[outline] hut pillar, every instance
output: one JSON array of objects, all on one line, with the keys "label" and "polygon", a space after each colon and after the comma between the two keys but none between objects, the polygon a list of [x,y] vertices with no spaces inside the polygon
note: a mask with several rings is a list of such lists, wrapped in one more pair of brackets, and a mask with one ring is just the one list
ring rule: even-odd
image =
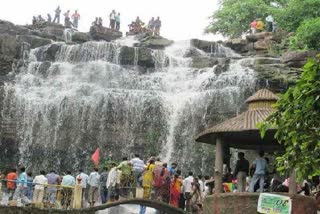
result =
[{"label": "hut pillar", "polygon": [[215,182],[215,193],[217,193],[218,194],[222,192],[222,181],[223,163],[223,142],[221,138],[217,138],[216,140],[216,144],[215,148],[216,152],[215,159],[215,172],[214,176]]},{"label": "hut pillar", "polygon": [[296,179],[296,170],[293,169],[291,172],[289,179],[290,177],[289,184],[289,194],[297,194],[297,190]]}]

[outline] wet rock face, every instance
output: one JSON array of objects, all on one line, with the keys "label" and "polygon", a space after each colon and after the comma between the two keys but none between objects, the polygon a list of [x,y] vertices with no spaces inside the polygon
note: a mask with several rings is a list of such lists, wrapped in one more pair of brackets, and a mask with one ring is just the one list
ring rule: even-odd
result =
[{"label": "wet rock face", "polygon": [[139,40],[141,42],[136,44],[136,47],[141,47],[155,49],[163,49],[168,46],[169,46],[174,42],[171,40],[169,40],[160,36],[151,36],[145,35],[147,36]]},{"label": "wet rock face", "polygon": [[281,62],[284,63],[290,67],[300,68],[306,63],[308,58],[313,57],[315,57],[317,53],[316,51],[292,51],[284,54],[281,58]]},{"label": "wet rock face", "polygon": [[115,40],[122,37],[122,32],[115,31],[111,29],[101,26],[92,26],[89,33],[91,38],[92,39],[97,41],[102,40],[109,42],[113,40]]},{"label": "wet rock face", "polygon": [[9,73],[12,69],[12,65],[16,60],[20,58],[20,52],[21,42],[17,40],[15,36],[10,35],[6,34],[0,34],[0,76],[3,76]]}]

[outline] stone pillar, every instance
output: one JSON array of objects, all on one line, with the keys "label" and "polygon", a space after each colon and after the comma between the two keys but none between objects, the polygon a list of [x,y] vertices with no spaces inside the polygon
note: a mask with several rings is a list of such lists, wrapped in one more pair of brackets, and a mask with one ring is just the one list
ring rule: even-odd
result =
[{"label": "stone pillar", "polygon": [[297,194],[297,190],[296,179],[296,171],[295,169],[291,171],[289,182],[289,194]]},{"label": "stone pillar", "polygon": [[215,162],[215,172],[214,176],[215,182],[215,193],[218,194],[222,192],[222,181],[223,163],[223,142],[221,138],[217,138],[216,140],[216,144],[215,149],[216,149]]},{"label": "stone pillar", "polygon": [[73,209],[81,209],[82,205],[82,185],[80,184],[76,184],[74,189],[73,200]]}]

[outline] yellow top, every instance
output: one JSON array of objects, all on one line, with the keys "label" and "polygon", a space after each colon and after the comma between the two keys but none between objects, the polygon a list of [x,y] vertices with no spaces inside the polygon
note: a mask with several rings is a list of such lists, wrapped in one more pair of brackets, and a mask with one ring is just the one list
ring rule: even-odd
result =
[{"label": "yellow top", "polygon": [[260,30],[263,30],[264,26],[264,23],[263,22],[259,20],[257,23],[256,28],[256,29]]},{"label": "yellow top", "polygon": [[154,164],[150,164],[147,168],[145,172],[144,171],[143,180],[143,185],[141,186],[146,187],[147,187],[151,188],[153,184],[154,178],[154,173],[153,173],[155,166]]}]

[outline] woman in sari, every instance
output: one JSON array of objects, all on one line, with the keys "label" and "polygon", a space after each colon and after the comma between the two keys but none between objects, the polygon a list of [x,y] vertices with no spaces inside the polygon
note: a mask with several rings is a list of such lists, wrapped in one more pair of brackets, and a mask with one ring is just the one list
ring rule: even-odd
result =
[{"label": "woman in sari", "polygon": [[[149,199],[150,197],[151,190],[154,180],[154,173],[155,161],[151,159],[143,175],[142,188],[143,186],[143,198],[145,199]],[[146,210],[146,206],[140,206],[140,210],[139,214],[145,214]]]},{"label": "woman in sari", "polygon": [[179,175],[177,174],[175,174],[170,186],[170,205],[174,206],[175,207],[179,207],[180,193],[181,191],[182,181]]}]

